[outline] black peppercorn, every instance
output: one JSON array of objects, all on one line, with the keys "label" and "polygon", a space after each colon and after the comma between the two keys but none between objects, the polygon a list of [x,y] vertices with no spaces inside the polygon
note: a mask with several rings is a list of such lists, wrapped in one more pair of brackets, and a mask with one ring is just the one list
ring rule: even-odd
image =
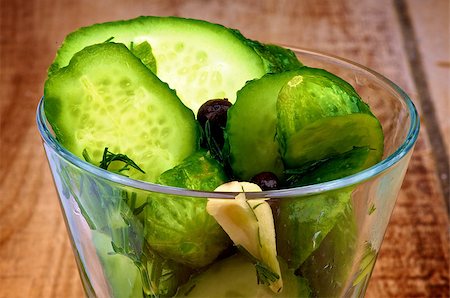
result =
[{"label": "black peppercorn", "polygon": [[223,133],[223,129],[225,128],[227,119],[227,111],[232,104],[226,99],[213,99],[205,102],[198,110],[197,119],[205,132],[209,137],[213,139],[220,148],[223,146],[224,142]]},{"label": "black peppercorn", "polygon": [[263,172],[254,176],[251,180],[251,182],[256,184],[263,190],[274,190],[279,188],[280,183],[276,175],[271,172]]}]

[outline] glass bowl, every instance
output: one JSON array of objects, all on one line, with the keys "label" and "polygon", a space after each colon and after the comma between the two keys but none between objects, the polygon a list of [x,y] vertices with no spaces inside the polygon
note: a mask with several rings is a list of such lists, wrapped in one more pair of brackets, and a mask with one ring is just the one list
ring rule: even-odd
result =
[{"label": "glass bowl", "polygon": [[[271,206],[276,238],[276,247],[284,285],[281,293],[275,294],[262,284],[261,269],[256,261],[243,255],[242,249],[232,246],[221,230],[209,238],[207,227],[211,227],[211,219],[204,215],[207,201],[236,198],[240,193],[198,191],[159,185],[131,179],[96,167],[73,155],[58,143],[45,117],[42,98],[37,109],[37,122],[59,197],[64,217],[85,291],[89,297],[136,297],[161,296],[216,297],[222,296],[285,297],[363,297],[366,289],[419,132],[419,119],[412,101],[400,88],[380,74],[348,60],[314,51],[292,48],[301,61],[307,66],[325,69],[349,82],[369,105],[381,123],[385,137],[383,161],[356,174],[332,181],[295,188],[258,192],[244,192],[248,200],[262,200]],[[207,265],[195,266],[193,261],[200,254],[212,254]]]}]

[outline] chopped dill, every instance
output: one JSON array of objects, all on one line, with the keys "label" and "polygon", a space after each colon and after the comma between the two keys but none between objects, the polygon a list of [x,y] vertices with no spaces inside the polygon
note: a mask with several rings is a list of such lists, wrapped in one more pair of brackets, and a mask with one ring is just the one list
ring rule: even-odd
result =
[{"label": "chopped dill", "polygon": [[104,43],[107,43],[113,40],[115,38],[112,36],[110,37],[106,40],[105,39]]},{"label": "chopped dill", "polygon": [[100,168],[107,170],[113,161],[119,161],[124,163],[125,165],[121,168],[117,170],[111,171],[120,174],[124,171],[130,170],[130,166],[131,167],[145,174],[145,172],[132,160],[126,155],[113,153],[107,149],[109,147],[105,147],[103,154],[102,160],[99,165]]},{"label": "chopped dill", "polygon": [[280,276],[276,273],[275,273],[269,268],[264,264],[258,261],[255,265],[257,277],[258,284],[263,284],[269,286],[280,278]]}]

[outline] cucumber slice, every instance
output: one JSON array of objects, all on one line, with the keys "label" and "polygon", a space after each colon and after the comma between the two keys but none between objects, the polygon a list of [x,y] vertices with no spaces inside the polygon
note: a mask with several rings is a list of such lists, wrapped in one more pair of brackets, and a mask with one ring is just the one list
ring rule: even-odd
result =
[{"label": "cucumber slice", "polygon": [[[341,217],[350,203],[351,197],[351,189],[345,189],[327,193],[300,198],[293,198],[283,199],[278,202],[278,217],[275,219],[276,223],[277,247],[280,256],[287,260],[289,268],[296,269],[318,248],[323,240],[332,229]],[[316,269],[323,267],[315,267]]]},{"label": "cucumber slice", "polygon": [[[121,254],[115,253],[112,244],[112,238],[93,229],[92,234],[92,240],[96,248],[97,253],[101,262],[104,275],[109,286],[110,293],[110,297],[119,298],[138,298],[144,296],[144,291],[152,292],[156,297],[172,297],[176,292],[179,285],[184,283],[188,280],[191,273],[191,269],[171,261],[162,258],[156,254],[150,251],[146,251],[144,255],[140,256],[143,262],[147,267],[145,271],[141,271],[142,267],[138,266],[131,258]],[[146,286],[142,284],[144,280],[150,284]]]},{"label": "cucumber slice", "polygon": [[279,46],[271,44],[266,44],[259,48],[260,49],[255,49],[261,56],[264,60],[264,58],[270,61],[271,65],[270,71],[274,73],[279,72],[298,69],[304,65],[299,61],[294,52],[286,48]]},{"label": "cucumber slice", "polygon": [[379,161],[383,152],[383,134],[380,123],[371,113],[368,105],[363,102],[351,85],[325,70],[303,67],[296,76],[291,79],[279,92],[277,103],[277,131],[284,163],[287,168],[297,168],[307,163],[317,161],[346,152],[356,147],[368,146],[371,150],[366,164],[370,166]]},{"label": "cucumber slice", "polygon": [[239,254],[237,254],[215,264],[205,271],[194,277],[187,283],[178,290],[176,297],[213,297],[217,298],[224,297],[256,297],[260,298],[267,297],[299,297],[306,298],[311,296],[309,287],[307,281],[300,277],[295,276],[293,272],[287,268],[287,265],[280,258],[281,272],[285,284],[281,293],[274,293],[267,287],[258,283],[255,267],[247,258]]},{"label": "cucumber slice", "polygon": [[248,39],[243,36],[240,31],[233,29],[229,29],[234,32],[236,36],[242,40],[251,47],[259,54],[263,61],[267,72],[270,73],[277,73],[297,69],[303,66],[303,65],[298,59],[293,51],[289,49],[279,46],[271,44],[264,44],[255,40]]},{"label": "cucumber slice", "polygon": [[202,149],[187,157],[182,163],[171,169],[161,174],[158,180],[159,184],[196,190],[212,191],[218,186],[226,182],[228,178],[224,171],[223,166],[210,155],[210,152]]},{"label": "cucumber slice", "polygon": [[228,110],[227,121],[225,132],[229,150],[229,159],[233,174],[240,179],[249,181],[255,175],[262,172],[271,172],[282,178],[284,168],[279,151],[279,145],[276,137],[277,119],[276,104],[279,91],[290,79],[298,74],[298,70],[276,74],[268,74],[260,79],[254,80],[246,84],[237,94],[237,99],[234,105]]},{"label": "cucumber slice", "polygon": [[368,167],[367,166],[368,157],[371,151],[370,147],[355,147],[347,152],[319,161],[298,169],[291,169],[287,170],[287,175],[286,182],[289,187],[294,187],[320,183],[337,179],[354,174]]},{"label": "cucumber slice", "polygon": [[249,80],[261,77],[266,71],[263,61],[255,51],[230,30],[220,25],[198,20],[169,17],[141,17],[130,20],[105,23],[83,28],[68,35],[58,52],[57,56],[49,71],[51,73],[58,69],[67,65],[74,54],[89,45],[103,42],[113,37],[112,41],[122,43],[129,47],[132,43],[136,45],[146,41],[150,44],[157,66],[157,74],[160,79],[168,83],[170,87],[176,90],[177,94],[185,104],[196,113],[201,104],[209,99],[218,98],[228,98],[231,102],[235,102],[236,92]]},{"label": "cucumber slice", "polygon": [[103,266],[103,269],[105,276],[110,288],[110,293],[111,297],[120,298],[135,298],[142,297],[142,288],[141,275],[138,269],[131,259],[125,256],[119,254],[115,254],[111,245],[112,239],[108,236],[95,230],[91,232],[92,234],[92,240],[97,250],[97,253]]},{"label": "cucumber slice", "polygon": [[80,158],[84,149],[88,151],[93,161],[101,161],[104,147],[109,147],[112,152],[119,152],[128,156],[144,170],[145,174],[135,171],[130,176],[134,178],[153,182],[162,172],[175,166],[197,149],[199,134],[193,113],[181,103],[175,92],[162,82],[122,44],[104,43],[85,48],[75,55],[68,66],[52,74],[46,82],[44,93],[44,106],[46,115],[60,143]]},{"label": "cucumber slice", "polygon": [[[146,209],[144,227],[145,237],[150,246],[162,256],[194,268],[198,268],[209,264],[215,260],[219,254],[229,247],[231,243],[227,235],[215,220],[206,211],[207,200],[200,198],[170,195],[156,194],[149,198]],[[210,191],[225,182],[227,178],[220,164],[205,151],[201,150],[188,157],[179,165],[161,174],[158,182],[165,185]]]},{"label": "cucumber slice", "polygon": [[[314,297],[343,297],[346,293],[344,291],[348,285],[347,282],[355,264],[357,255],[357,250],[358,233],[357,224],[354,212],[350,203],[348,203],[343,212],[336,218],[334,226],[322,241],[319,246],[305,261],[297,271],[305,278],[307,279]],[[373,267],[373,263],[367,267],[369,274]],[[369,259],[374,260],[375,255],[373,254],[368,256]]]},{"label": "cucumber slice", "polygon": [[355,147],[366,147],[370,148],[367,158],[360,169],[364,169],[371,166],[381,160],[383,152],[383,134],[379,121],[373,116],[368,114],[356,113],[342,116],[329,117],[318,120],[304,127],[299,131],[288,138],[285,142],[283,158],[288,167],[293,168],[297,168],[308,163],[317,161],[350,151]]}]

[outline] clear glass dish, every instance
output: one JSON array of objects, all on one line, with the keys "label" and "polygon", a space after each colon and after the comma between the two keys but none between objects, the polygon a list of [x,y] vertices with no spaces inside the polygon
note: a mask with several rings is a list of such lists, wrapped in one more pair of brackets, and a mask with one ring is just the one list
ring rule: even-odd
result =
[{"label": "clear glass dish", "polygon": [[[234,198],[238,193],[196,191],[159,185],[135,180],[100,169],[73,155],[58,143],[45,117],[42,98],[37,111],[37,123],[53,176],[84,288],[88,297],[141,297],[155,295],[176,294],[191,297],[216,297],[241,294],[254,297],[264,297],[273,295],[264,285],[257,285],[253,265],[239,257],[229,261],[238,251],[232,247],[220,251],[213,263],[203,268],[192,268],[188,261],[174,261],[159,251],[164,245],[181,254],[191,250],[208,252],[211,248],[195,241],[200,239],[171,230],[170,216],[175,216],[170,208],[150,210],[136,214],[136,208],[149,201],[170,200],[171,204],[182,204],[187,211],[191,205],[204,206],[207,200]],[[385,149],[383,161],[354,175],[328,182],[302,187],[269,191],[244,193],[248,199],[267,198],[273,212],[277,240],[276,244],[284,283],[284,290],[273,297],[315,297],[363,297],[419,132],[419,120],[416,109],[408,96],[396,85],[378,73],[350,61],[318,52],[294,48],[295,53],[305,65],[325,69],[349,82],[369,105],[382,124],[385,140]],[[204,215],[192,216],[192,221],[204,220]],[[151,224],[147,217],[159,221],[160,225]],[[228,273],[224,276],[216,272],[221,270]]]}]

